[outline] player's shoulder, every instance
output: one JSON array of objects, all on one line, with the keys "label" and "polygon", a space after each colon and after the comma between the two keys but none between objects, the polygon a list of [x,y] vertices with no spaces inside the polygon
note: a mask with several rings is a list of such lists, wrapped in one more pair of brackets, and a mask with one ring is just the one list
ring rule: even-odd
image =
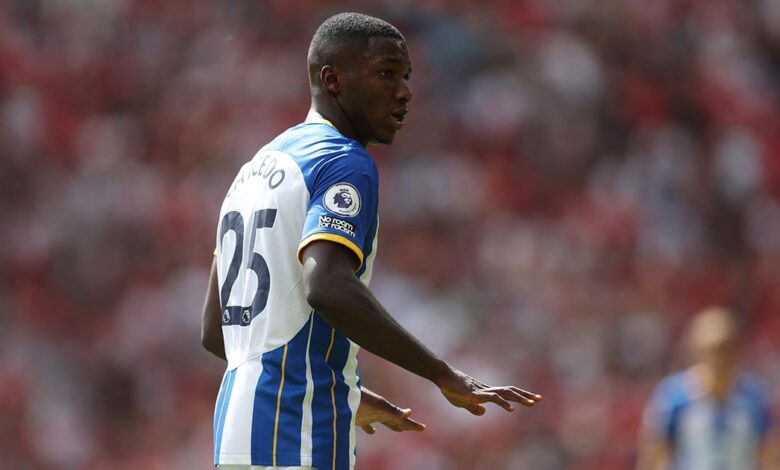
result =
[{"label": "player's shoulder", "polygon": [[373,183],[378,177],[376,166],[373,160],[358,142],[344,136],[331,126],[320,122],[306,122],[291,128],[280,135],[264,148],[268,150],[277,150],[290,156],[298,165],[310,190],[319,183],[328,183],[343,176],[356,175]]},{"label": "player's shoulder", "polygon": [[661,379],[657,385],[657,389],[669,392],[676,390],[681,390],[685,388],[686,384],[690,379],[689,378],[690,370],[682,370],[670,374]]},{"label": "player's shoulder", "polygon": [[280,151],[288,154],[300,163],[305,163],[310,160],[346,159],[348,161],[354,161],[356,165],[364,160],[371,160],[365,150],[358,142],[343,135],[330,125],[320,122],[304,122],[289,129],[284,132],[266,146],[266,148]]},{"label": "player's shoulder", "polygon": [[691,400],[693,393],[690,371],[686,370],[673,373],[663,378],[657,385],[654,392],[654,399],[658,402],[663,402],[668,406],[679,406]]}]

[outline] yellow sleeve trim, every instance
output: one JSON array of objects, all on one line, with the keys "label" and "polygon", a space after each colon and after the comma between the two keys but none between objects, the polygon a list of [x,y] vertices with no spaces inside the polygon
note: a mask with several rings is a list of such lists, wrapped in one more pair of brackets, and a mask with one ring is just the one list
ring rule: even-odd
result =
[{"label": "yellow sleeve trim", "polygon": [[358,270],[362,267],[364,260],[364,256],[362,250],[350,240],[345,237],[331,233],[319,232],[311,235],[304,239],[299,245],[297,253],[299,262],[302,262],[301,256],[303,248],[312,242],[318,240],[327,240],[344,245],[356,254],[359,260],[359,265],[356,270]]}]

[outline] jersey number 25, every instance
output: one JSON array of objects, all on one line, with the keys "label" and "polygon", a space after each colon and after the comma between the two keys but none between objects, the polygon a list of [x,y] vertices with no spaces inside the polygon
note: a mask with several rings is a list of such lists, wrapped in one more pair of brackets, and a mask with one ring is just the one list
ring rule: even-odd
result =
[{"label": "jersey number 25", "polygon": [[[234,232],[236,241],[230,264],[223,284],[220,290],[220,296],[222,311],[222,324],[246,326],[250,324],[253,318],[265,309],[269,295],[271,281],[268,266],[263,256],[254,251],[257,229],[273,227],[276,217],[277,209],[262,209],[254,212],[252,217],[251,234],[248,250],[250,256],[247,265],[243,265],[244,220],[240,212],[232,211],[225,214],[220,222],[220,244],[222,244],[224,236],[230,231]],[[234,285],[240,273],[245,277],[249,271],[253,271],[257,277],[257,287],[250,305],[227,305]]]}]

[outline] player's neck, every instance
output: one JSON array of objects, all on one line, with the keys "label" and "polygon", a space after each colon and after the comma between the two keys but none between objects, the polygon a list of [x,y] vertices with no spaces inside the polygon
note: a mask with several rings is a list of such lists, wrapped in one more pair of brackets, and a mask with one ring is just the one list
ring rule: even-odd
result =
[{"label": "player's neck", "polygon": [[315,113],[341,133],[343,135],[358,142],[361,146],[365,148],[367,144],[359,136],[355,126],[343,110],[339,103],[334,100],[322,100],[314,99],[311,104],[310,115]]},{"label": "player's neck", "polygon": [[722,400],[728,396],[733,380],[733,374],[731,370],[719,369],[707,364],[697,364],[693,369],[698,383],[702,390],[706,395],[710,395]]}]

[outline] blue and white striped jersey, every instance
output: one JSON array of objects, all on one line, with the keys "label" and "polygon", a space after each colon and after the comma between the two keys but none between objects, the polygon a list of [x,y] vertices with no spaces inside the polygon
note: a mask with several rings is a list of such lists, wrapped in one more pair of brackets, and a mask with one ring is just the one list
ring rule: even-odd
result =
[{"label": "blue and white striped jersey", "polygon": [[216,254],[224,339],[228,365],[216,403],[214,430],[215,465],[312,466],[318,469],[351,469],[355,461],[355,441],[354,418],[361,398],[356,358],[359,347],[333,328],[305,302],[299,256],[302,248],[316,239],[340,243],[353,251],[361,263],[356,275],[367,284],[370,280],[376,247],[378,192],[378,176],[374,162],[359,143],[340,134],[331,124],[315,115],[305,122],[284,132],[263,148],[240,170],[226,196],[220,214]]},{"label": "blue and white striped jersey", "polygon": [[758,468],[761,446],[770,426],[770,409],[766,390],[758,379],[748,374],[742,374],[737,377],[726,400],[720,401],[714,397],[702,393],[695,374],[691,369],[671,375],[658,385],[648,405],[645,415],[645,426],[651,434],[666,439],[671,449],[671,469],[722,470],[746,470]]}]

